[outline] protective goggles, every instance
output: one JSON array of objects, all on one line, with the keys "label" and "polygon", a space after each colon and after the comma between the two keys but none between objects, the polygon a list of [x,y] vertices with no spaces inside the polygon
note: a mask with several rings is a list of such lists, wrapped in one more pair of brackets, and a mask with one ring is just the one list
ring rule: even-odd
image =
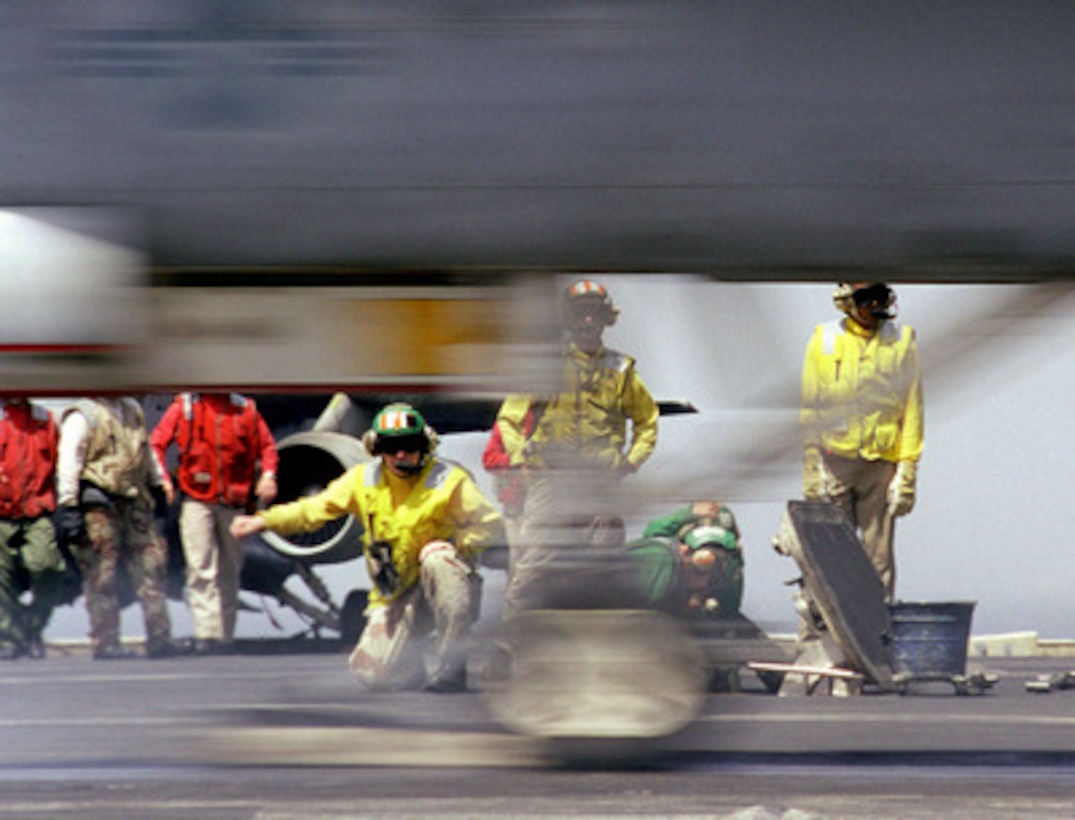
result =
[{"label": "protective goggles", "polygon": [[856,306],[861,307],[886,307],[890,305],[894,295],[892,290],[885,283],[878,283],[856,290],[852,295],[852,299]]},{"label": "protective goggles", "polygon": [[576,300],[567,306],[566,313],[567,322],[571,325],[580,325],[585,323],[589,320],[604,324],[608,323],[611,313],[607,305],[597,300]]},{"label": "protective goggles", "polygon": [[390,436],[379,435],[373,448],[374,455],[387,453],[392,454],[399,452],[427,452],[429,445],[428,437],[421,433]]}]

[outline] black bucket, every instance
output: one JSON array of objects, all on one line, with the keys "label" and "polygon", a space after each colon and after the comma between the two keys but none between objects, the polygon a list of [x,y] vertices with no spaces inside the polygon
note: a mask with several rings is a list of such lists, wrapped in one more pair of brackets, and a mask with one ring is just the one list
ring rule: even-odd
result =
[{"label": "black bucket", "polygon": [[896,671],[921,680],[947,680],[965,673],[971,621],[976,602],[916,603],[899,602],[888,605],[892,629],[892,647]]}]

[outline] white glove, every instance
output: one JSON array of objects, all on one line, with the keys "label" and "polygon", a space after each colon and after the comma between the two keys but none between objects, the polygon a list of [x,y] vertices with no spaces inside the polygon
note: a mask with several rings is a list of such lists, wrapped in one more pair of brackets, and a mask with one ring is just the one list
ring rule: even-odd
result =
[{"label": "white glove", "polygon": [[915,462],[903,461],[898,464],[896,472],[888,488],[888,504],[890,514],[896,517],[906,515],[912,511],[915,501],[916,477],[917,468]]},{"label": "white glove", "polygon": [[456,549],[454,545],[447,541],[439,540],[428,542],[422,549],[419,554],[419,566],[431,556],[437,553],[443,552],[456,553]]}]

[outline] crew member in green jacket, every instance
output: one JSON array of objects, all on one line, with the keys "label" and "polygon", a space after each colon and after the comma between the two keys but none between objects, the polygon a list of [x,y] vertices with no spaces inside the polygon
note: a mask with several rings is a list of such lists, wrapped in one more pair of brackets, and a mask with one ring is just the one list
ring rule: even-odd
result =
[{"label": "crew member in green jacket", "polygon": [[636,579],[649,605],[679,616],[692,617],[732,617],[739,614],[743,594],[744,564],[738,527],[732,511],[719,500],[702,500],[649,522],[640,538],[626,544],[634,566]]}]

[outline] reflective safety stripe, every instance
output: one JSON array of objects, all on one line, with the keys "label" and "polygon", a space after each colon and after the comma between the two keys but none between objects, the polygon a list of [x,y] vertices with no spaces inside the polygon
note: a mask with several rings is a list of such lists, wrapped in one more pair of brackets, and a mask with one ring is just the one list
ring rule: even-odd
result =
[{"label": "reflective safety stripe", "polygon": [[363,485],[367,487],[372,487],[378,485],[381,479],[383,468],[382,461],[378,460],[367,465],[363,471]]},{"label": "reflective safety stripe", "polygon": [[[835,355],[837,336],[848,333],[846,323],[849,319],[845,318],[827,323],[822,326],[822,355]],[[900,339],[902,333],[902,329],[898,322],[889,320],[884,322],[881,327],[880,338],[886,342],[894,342]]]},{"label": "reflective safety stripe", "polygon": [[434,489],[443,484],[454,465],[439,460],[433,464],[426,478],[424,486],[430,489]]},{"label": "reflective safety stripe", "polygon": [[590,280],[582,280],[572,285],[569,292],[570,297],[589,296],[595,296],[606,297],[607,293],[606,289],[598,283]]},{"label": "reflective safety stripe", "polygon": [[609,369],[621,373],[627,372],[634,360],[629,356],[613,350],[606,350],[605,359],[605,366]]},{"label": "reflective safety stripe", "polygon": [[829,356],[834,355],[837,335],[844,332],[843,320],[837,320],[824,324],[822,330],[822,353]]},{"label": "reflective safety stripe", "polygon": [[401,410],[396,410],[383,413],[381,417],[380,423],[383,429],[390,430],[403,430],[414,426],[413,415],[407,411]]}]

